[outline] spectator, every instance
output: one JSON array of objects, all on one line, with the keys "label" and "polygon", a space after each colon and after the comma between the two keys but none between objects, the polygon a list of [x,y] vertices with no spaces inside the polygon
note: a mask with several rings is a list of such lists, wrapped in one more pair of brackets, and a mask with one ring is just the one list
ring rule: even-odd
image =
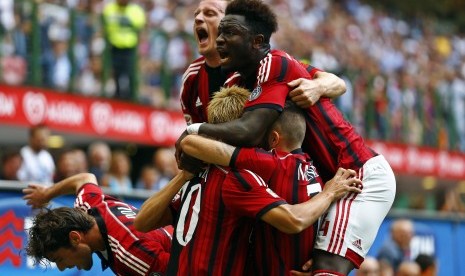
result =
[{"label": "spectator", "polygon": [[21,166],[23,161],[19,150],[15,149],[11,149],[3,153],[2,160],[2,165],[0,173],[0,179],[5,180],[13,180],[11,181],[19,180],[18,177],[18,172]]},{"label": "spectator", "polygon": [[76,156],[72,151],[71,149],[64,149],[58,156],[56,164],[57,168],[56,167],[56,172],[54,176],[54,182],[58,182],[64,179],[76,174],[77,172],[77,162]]},{"label": "spectator", "polygon": [[135,74],[136,52],[139,41],[139,32],[145,24],[145,14],[141,7],[135,4],[131,3],[131,0],[117,0],[109,3],[104,7],[103,15],[106,34],[109,43],[114,79],[116,86],[115,97],[120,99],[131,100],[135,96],[136,72]]},{"label": "spectator", "polygon": [[138,180],[135,187],[139,189],[154,190],[159,190],[158,187],[158,182],[160,179],[160,174],[158,170],[154,167],[149,165],[147,165],[142,168],[139,179]]},{"label": "spectator", "polygon": [[421,271],[420,267],[416,262],[410,261],[403,261],[399,266],[396,276],[421,276]]},{"label": "spectator", "polygon": [[384,242],[378,253],[377,258],[379,260],[381,268],[381,276],[391,276],[395,274],[402,261],[411,261],[410,250],[410,243],[413,237],[414,229],[413,222],[407,219],[398,219],[392,223],[391,228],[391,237]]},{"label": "spectator", "polygon": [[77,173],[81,173],[88,172],[88,166],[86,153],[81,149],[73,149],[72,152],[75,156],[76,164],[76,169]]},{"label": "spectator", "polygon": [[94,142],[88,146],[88,150],[89,168],[89,172],[95,175],[100,184],[103,175],[107,173],[110,165],[111,159],[111,152],[110,148],[107,143],[101,142]]},{"label": "spectator", "polygon": [[436,261],[434,257],[434,256],[424,254],[420,254],[415,258],[415,262],[420,266],[421,270],[421,276],[437,276],[437,268]]},{"label": "spectator", "polygon": [[64,38],[60,38],[52,41],[52,51],[47,51],[43,58],[43,67],[45,80],[45,84],[50,87],[60,90],[67,90],[70,81],[71,73],[71,62],[68,56],[68,43]]},{"label": "spectator", "polygon": [[438,207],[440,207],[440,211],[448,212],[452,212],[465,213],[465,206],[464,197],[465,193],[461,184],[456,187],[452,187],[447,189],[446,190],[441,201],[442,204]]},{"label": "spectator", "polygon": [[170,148],[159,148],[154,154],[153,159],[153,163],[155,167],[160,173],[161,175],[154,188],[155,191],[157,191],[164,187],[178,172],[177,165],[174,155],[174,150]]},{"label": "spectator", "polygon": [[50,130],[44,125],[37,125],[30,128],[29,133],[29,144],[21,148],[21,154],[23,161],[22,165],[18,173],[19,180],[24,181],[30,181],[48,183],[53,183],[53,176],[55,172],[55,164],[51,155],[48,151],[48,145],[47,145],[50,134]]},{"label": "spectator", "polygon": [[121,193],[129,193],[132,189],[132,182],[129,176],[131,167],[130,166],[130,161],[128,156],[125,152],[120,150],[117,150],[112,153],[110,167],[108,173],[103,177],[102,182],[102,186],[110,187],[112,192]]},{"label": "spectator", "polygon": [[367,256],[364,260],[359,269],[357,270],[356,271],[355,276],[381,276],[380,265],[377,259],[369,256]]}]

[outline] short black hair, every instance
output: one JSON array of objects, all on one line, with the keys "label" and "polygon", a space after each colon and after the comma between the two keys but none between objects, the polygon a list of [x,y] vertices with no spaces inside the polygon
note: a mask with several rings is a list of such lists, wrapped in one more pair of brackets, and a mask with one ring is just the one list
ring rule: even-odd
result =
[{"label": "short black hair", "polygon": [[434,256],[425,254],[420,254],[415,258],[415,262],[420,266],[422,272],[423,272],[430,267],[435,266],[435,260]]},{"label": "short black hair", "polygon": [[271,35],[278,30],[278,26],[276,14],[272,10],[271,8],[260,0],[234,0],[228,4],[227,9],[226,7],[225,15],[232,14],[237,15],[241,15],[245,17],[246,22],[255,34],[263,34],[265,39],[265,43],[269,43]]}]

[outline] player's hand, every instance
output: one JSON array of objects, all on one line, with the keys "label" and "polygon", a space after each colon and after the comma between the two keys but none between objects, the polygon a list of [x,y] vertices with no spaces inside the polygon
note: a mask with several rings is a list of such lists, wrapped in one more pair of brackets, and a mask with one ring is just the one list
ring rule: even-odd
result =
[{"label": "player's hand", "polygon": [[27,188],[23,189],[22,192],[26,195],[22,198],[27,201],[27,205],[29,205],[33,208],[42,208],[47,206],[48,205],[48,201],[46,192],[48,188],[45,186],[38,184],[29,184]]},{"label": "player's hand", "polygon": [[332,196],[333,200],[336,200],[341,198],[350,192],[360,193],[362,186],[362,181],[357,178],[357,174],[354,170],[348,169],[339,168],[335,175],[332,179],[325,183],[324,187],[323,192],[327,193]]},{"label": "player's hand", "polygon": [[302,271],[304,271],[304,272],[293,270],[290,271],[290,275],[297,276],[311,276],[312,274],[312,272],[310,270],[313,263],[312,259],[309,259],[302,267]]},{"label": "player's hand", "polygon": [[186,154],[187,153],[182,153],[180,159],[180,163],[181,169],[190,173],[194,175],[198,174],[206,168],[206,164],[202,160],[198,159]]},{"label": "player's hand", "polygon": [[179,169],[182,169],[181,163],[181,159],[182,151],[180,144],[181,142],[188,134],[187,130],[185,130],[180,136],[178,139],[175,144],[175,156],[177,164]]},{"label": "player's hand", "polygon": [[289,96],[293,102],[297,105],[302,108],[307,108],[315,104],[320,98],[323,93],[323,88],[317,80],[311,80],[303,78],[299,78],[286,84],[290,87],[294,89],[289,92]]}]

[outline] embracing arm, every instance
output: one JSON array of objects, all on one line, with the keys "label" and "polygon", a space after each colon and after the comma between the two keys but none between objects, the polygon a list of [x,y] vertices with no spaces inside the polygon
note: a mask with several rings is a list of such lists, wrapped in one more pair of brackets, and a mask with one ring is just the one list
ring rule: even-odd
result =
[{"label": "embracing arm", "polygon": [[182,140],[181,144],[181,148],[183,152],[189,155],[199,159],[207,163],[220,165],[225,166],[229,166],[231,158],[234,152],[235,147],[219,141],[203,137],[199,135],[188,135]]},{"label": "embracing arm", "polygon": [[42,207],[52,199],[56,197],[61,195],[72,194],[76,194],[84,184],[88,184],[89,183],[97,185],[97,181],[95,175],[88,173],[82,173],[69,177],[51,186],[45,186],[38,184],[29,184],[27,188],[23,189],[24,196],[23,199],[27,200],[27,204],[32,206],[34,208],[38,208]]},{"label": "embracing arm", "polygon": [[346,89],[346,85],[343,79],[340,78],[334,74],[327,72],[319,71],[315,74],[315,78],[310,80],[311,79],[300,78],[292,81],[287,84],[293,89],[289,92],[289,96],[298,106],[302,108],[306,108],[314,104],[322,97],[335,98],[345,93]]},{"label": "embracing arm", "polygon": [[218,124],[202,124],[199,129],[199,133],[225,142],[234,145],[251,147],[256,146],[261,142],[268,127],[279,117],[279,112],[276,110],[268,108],[258,108],[244,113],[241,118],[229,122]]},{"label": "embracing arm", "polygon": [[143,232],[147,232],[172,223],[172,216],[169,207],[170,203],[175,196],[186,182],[192,177],[192,174],[185,171],[180,171],[169,183],[158,192],[144,202],[135,218],[134,225],[137,230]]},{"label": "embracing arm", "polygon": [[361,185],[361,180],[353,177],[357,174],[352,170],[347,170],[340,168],[337,172],[334,178],[327,182],[326,183],[323,191],[307,201],[296,205],[284,204],[272,209],[263,215],[261,219],[284,233],[292,234],[299,233],[314,223],[328,209],[332,202],[340,198],[349,192],[361,192],[361,190],[356,186]]}]

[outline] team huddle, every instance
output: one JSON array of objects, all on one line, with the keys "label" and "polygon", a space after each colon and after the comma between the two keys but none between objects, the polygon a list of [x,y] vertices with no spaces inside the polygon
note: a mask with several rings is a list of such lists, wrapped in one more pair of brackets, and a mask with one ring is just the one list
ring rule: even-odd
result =
[{"label": "team huddle", "polygon": [[361,264],[394,200],[396,184],[394,174],[384,157],[371,150],[330,100],[345,91],[344,82],[334,75],[302,63],[283,51],[270,49],[270,37],[278,28],[276,16],[269,6],[258,0],[201,0],[195,14],[194,31],[201,57],[193,62],[185,72],[181,92],[181,105],[188,127],[176,143],[176,157],[181,171],[160,191],[149,198],[139,210],[102,192],[92,174],[76,175],[47,188],[39,185],[31,185],[23,191],[30,206],[41,207],[58,195],[76,193],[75,208],[44,209],[35,219],[29,231],[30,239],[26,252],[38,262],[45,261],[55,262],[60,270],[72,267],[89,270],[92,265],[92,253],[98,254],[104,268],[110,267],[116,275],[290,275],[346,275]]}]

